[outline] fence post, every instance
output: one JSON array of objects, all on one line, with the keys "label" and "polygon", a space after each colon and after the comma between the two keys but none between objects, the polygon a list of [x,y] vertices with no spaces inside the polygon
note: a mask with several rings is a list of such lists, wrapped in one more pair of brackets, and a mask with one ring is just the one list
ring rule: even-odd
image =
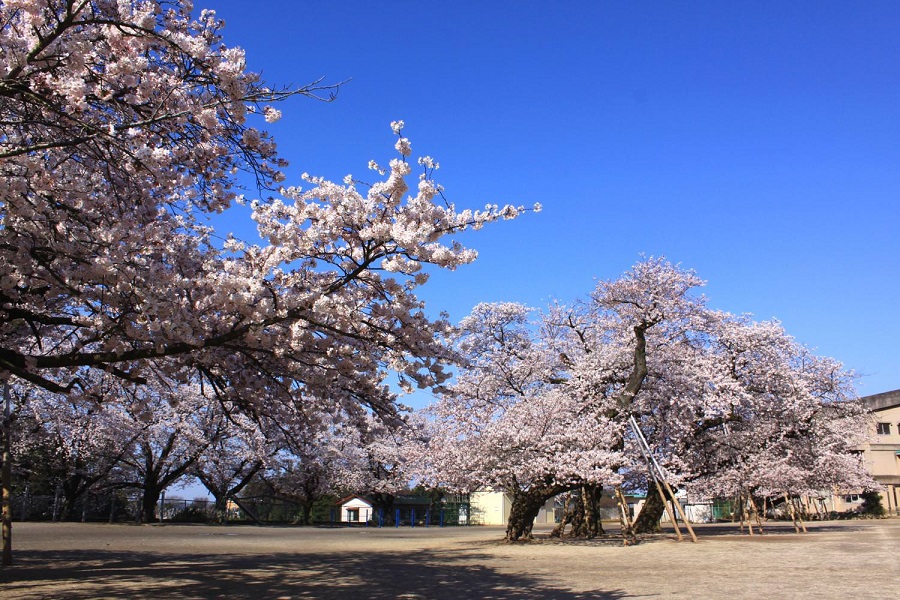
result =
[{"label": "fence post", "polygon": [[400,509],[396,509],[395,517],[395,527],[399,529],[400,523]]},{"label": "fence post", "polygon": [[57,484],[54,496],[53,506],[52,521],[57,523],[59,520],[60,505],[62,492],[62,481],[60,480]]},{"label": "fence post", "polygon": [[30,490],[30,486],[26,485],[24,489],[24,493],[22,499],[20,519],[23,521],[26,521],[28,517],[28,498]]}]

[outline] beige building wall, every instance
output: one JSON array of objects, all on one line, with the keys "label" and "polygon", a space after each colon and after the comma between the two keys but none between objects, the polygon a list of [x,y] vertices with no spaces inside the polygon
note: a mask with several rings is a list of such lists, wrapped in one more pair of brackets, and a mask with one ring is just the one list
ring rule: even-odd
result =
[{"label": "beige building wall", "polygon": [[900,515],[900,390],[869,396],[862,399],[873,416],[869,442],[864,449],[864,457],[872,475],[885,489],[881,492],[883,505],[891,514]]},{"label": "beige building wall", "polygon": [[[508,520],[512,503],[512,496],[502,492],[490,490],[480,490],[470,494],[470,517],[472,524],[481,525],[506,525]],[[555,522],[554,505],[554,499],[551,498],[540,510],[534,524],[551,524]]]}]

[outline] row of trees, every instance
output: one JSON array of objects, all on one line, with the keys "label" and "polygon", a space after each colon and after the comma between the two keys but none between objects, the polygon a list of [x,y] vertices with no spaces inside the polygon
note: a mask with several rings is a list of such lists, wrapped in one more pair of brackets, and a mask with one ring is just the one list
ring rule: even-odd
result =
[{"label": "row of trees", "polygon": [[79,516],[72,511],[89,495],[124,492],[141,497],[141,521],[155,522],[159,497],[165,490],[196,477],[213,495],[218,512],[224,516],[229,501],[251,487],[256,492],[301,506],[300,523],[309,523],[313,504],[324,497],[355,492],[377,496],[388,510],[394,494],[404,489],[408,481],[400,456],[401,438],[371,416],[365,425],[353,426],[323,418],[318,425],[311,424],[300,433],[271,420],[252,420],[247,415],[225,413],[217,399],[189,389],[177,389],[169,396],[155,394],[146,386],[140,398],[124,393],[101,404],[43,392],[17,398],[13,439],[13,477],[19,491],[27,487],[32,495],[55,496],[56,517],[63,520]]},{"label": "row of trees", "polygon": [[[367,493],[388,509],[393,495],[413,481],[465,493],[485,486],[511,493],[514,500],[506,537],[513,540],[529,536],[535,514],[549,498],[576,490],[579,496],[576,534],[595,535],[601,530],[594,507],[604,487],[640,491],[654,489],[633,428],[636,424],[675,485],[685,488],[696,498],[774,497],[874,486],[855,448],[863,442],[870,421],[853,394],[852,375],[831,359],[816,356],[790,338],[776,322],[760,322],[710,309],[695,289],[703,283],[695,274],[657,258],[641,262],[617,281],[602,282],[588,300],[569,306],[555,305],[541,313],[515,303],[481,304],[461,323],[450,341],[460,370],[454,383],[439,390],[440,400],[421,412],[395,412],[389,424],[373,413],[340,414],[332,408],[297,404],[295,412],[274,418],[262,412],[228,411],[214,389],[160,377],[140,387],[105,373],[92,389],[104,389],[102,400],[15,385],[18,413],[16,453],[23,473],[40,474],[43,482],[53,482],[62,502],[62,519],[89,489],[140,489],[144,521],[153,521],[160,493],[186,476],[196,477],[211,491],[220,510],[254,480],[271,494],[300,503],[307,523],[313,502],[328,494]],[[638,519],[638,529],[650,530],[657,525],[663,506],[652,501]]]}]

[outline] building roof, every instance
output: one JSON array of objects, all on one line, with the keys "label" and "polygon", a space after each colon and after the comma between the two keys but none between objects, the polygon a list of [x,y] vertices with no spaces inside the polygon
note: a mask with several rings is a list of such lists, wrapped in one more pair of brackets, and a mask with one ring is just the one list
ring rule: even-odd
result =
[{"label": "building roof", "polygon": [[867,396],[861,398],[863,405],[870,411],[875,411],[884,410],[900,406],[900,390],[891,391]]},{"label": "building roof", "polygon": [[351,494],[340,499],[335,502],[336,505],[342,505],[354,499],[358,499],[372,506],[374,502],[369,498],[365,496],[356,494]]}]

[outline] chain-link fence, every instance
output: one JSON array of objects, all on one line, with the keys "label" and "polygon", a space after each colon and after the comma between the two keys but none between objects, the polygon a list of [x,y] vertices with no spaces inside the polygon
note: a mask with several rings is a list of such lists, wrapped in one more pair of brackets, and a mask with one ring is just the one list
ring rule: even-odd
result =
[{"label": "chain-link fence", "polygon": [[[218,507],[214,500],[200,499],[191,500],[163,495],[157,503],[156,517],[160,522],[183,523],[239,523],[313,525],[349,525],[342,521],[340,509],[333,497],[318,500],[308,507],[302,503],[283,498],[265,496],[233,498]],[[68,507],[61,496],[20,493],[11,496],[12,518],[18,521],[138,522],[142,514],[141,494],[118,490],[114,492],[87,493]],[[410,506],[400,504],[387,509],[373,509],[360,518],[358,525],[387,526],[453,526],[469,524],[469,502],[453,498],[432,505]]]}]

